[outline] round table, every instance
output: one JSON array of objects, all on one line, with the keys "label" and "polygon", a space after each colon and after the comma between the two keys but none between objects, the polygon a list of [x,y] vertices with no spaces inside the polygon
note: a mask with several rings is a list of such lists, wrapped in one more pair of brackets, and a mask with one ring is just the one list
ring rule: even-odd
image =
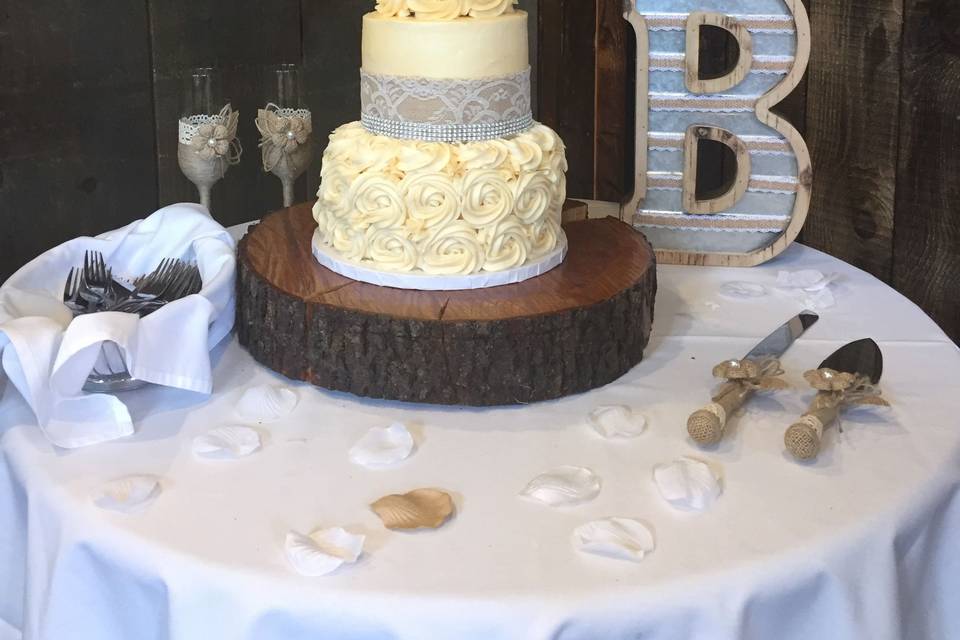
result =
[{"label": "round table", "polygon": [[[584,395],[526,407],[474,410],[376,402],[289,383],[256,364],[233,338],[216,350],[216,391],[210,398],[162,388],[144,388],[125,397],[137,424],[136,436],[76,451],[60,451],[45,441],[25,403],[7,383],[0,406],[0,638],[61,639],[465,639],[864,639],[960,637],[960,434],[957,404],[960,352],[918,308],[874,278],[818,251],[796,245],[769,265],[749,270],[661,266],[654,334],[644,362],[615,384]],[[834,286],[837,302],[782,359],[793,390],[755,399],[718,449],[699,451],[687,438],[684,419],[708,399],[713,364],[744,353],[803,305],[771,288],[780,269],[815,269],[840,275]],[[857,411],[827,434],[824,451],[814,464],[797,464],[784,453],[783,433],[813,395],[801,376],[843,343],[871,336],[883,347],[886,365],[882,386],[894,409],[884,412]],[[238,422],[233,408],[244,389],[262,383],[291,384],[301,400],[293,414],[273,424],[256,426],[264,436],[263,450],[238,461],[199,461],[191,452],[191,439],[213,427]],[[304,578],[290,568],[284,554],[285,533],[338,525],[368,535],[361,561],[322,578]],[[651,479],[653,466],[686,455],[702,458],[722,469],[724,495],[705,513],[678,512],[661,499]],[[367,505],[382,496],[422,487],[444,488],[453,494],[459,513],[441,530],[409,534],[387,531]],[[638,518],[655,532],[657,549],[639,564],[581,554],[570,543],[574,527],[607,515]],[[589,466],[603,479],[601,495],[579,507],[551,508],[517,497],[533,476],[565,464]],[[374,472],[351,464],[346,452],[369,428],[404,420],[418,440],[415,455],[396,468]],[[139,514],[113,513],[94,506],[90,497],[105,481],[133,472],[160,475],[164,492]],[[606,441],[585,426],[586,413],[605,403],[630,405],[648,417],[648,432],[633,440]],[[749,299],[726,299],[718,291],[729,280],[771,286],[770,295]]]}]

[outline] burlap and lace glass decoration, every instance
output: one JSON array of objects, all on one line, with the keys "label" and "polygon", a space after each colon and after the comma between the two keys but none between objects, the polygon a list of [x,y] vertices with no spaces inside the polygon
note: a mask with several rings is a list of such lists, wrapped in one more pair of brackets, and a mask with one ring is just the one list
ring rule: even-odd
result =
[{"label": "burlap and lace glass decoration", "polygon": [[271,102],[263,109],[258,110],[256,125],[261,135],[260,142],[264,171],[272,173],[282,180],[284,207],[290,207],[294,201],[294,183],[308,166],[313,156],[312,133],[312,113],[306,109],[281,108]]},{"label": "burlap and lace glass decoration", "polygon": [[819,454],[824,430],[839,418],[841,412],[845,407],[862,406],[889,407],[889,403],[881,397],[881,391],[866,375],[841,372],[825,368],[805,372],[804,376],[811,386],[818,391],[808,410],[798,422],[789,427],[784,436],[785,447],[797,460],[808,460],[814,458]]},{"label": "burlap and lace glass decoration", "polygon": [[233,111],[231,105],[227,103],[217,115],[199,114],[181,118],[179,122],[179,135],[178,156],[179,166],[184,174],[198,189],[202,205],[210,211],[210,195],[212,186],[224,177],[229,167],[239,163],[242,153],[242,148],[237,136],[239,113]]}]

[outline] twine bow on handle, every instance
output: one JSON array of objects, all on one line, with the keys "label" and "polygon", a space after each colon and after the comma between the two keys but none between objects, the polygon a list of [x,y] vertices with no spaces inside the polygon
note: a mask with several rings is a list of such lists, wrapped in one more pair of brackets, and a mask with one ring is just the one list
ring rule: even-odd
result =
[{"label": "twine bow on handle", "polygon": [[784,437],[785,447],[797,460],[808,460],[817,456],[821,448],[822,437],[825,428],[834,422],[845,407],[858,406],[875,406],[890,407],[889,402],[882,398],[880,389],[870,381],[868,376],[837,371],[825,368],[805,372],[804,377],[813,388],[818,391],[809,408],[799,421],[788,428]]},{"label": "twine bow on handle", "polygon": [[284,189],[284,206],[290,206],[293,202],[293,184],[308,166],[312,156],[312,115],[308,109],[285,109],[271,103],[259,110],[255,123],[261,135],[260,142],[264,171],[273,173],[281,179]]},{"label": "twine bow on handle", "polygon": [[788,385],[781,377],[784,372],[778,359],[772,357],[759,360],[748,359],[724,361],[713,368],[713,376],[725,381],[714,394],[711,404],[693,413],[688,420],[687,427],[689,435],[699,446],[708,446],[718,443],[722,438],[729,417],[737,410],[757,391],[771,391],[787,389]]}]

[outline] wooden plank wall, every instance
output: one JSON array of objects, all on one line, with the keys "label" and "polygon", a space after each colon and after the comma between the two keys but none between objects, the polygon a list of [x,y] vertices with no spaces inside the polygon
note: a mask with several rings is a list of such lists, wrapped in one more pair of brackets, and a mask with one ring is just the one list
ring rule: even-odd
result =
[{"label": "wooden plank wall", "polygon": [[[850,262],[896,287],[930,314],[954,340],[960,341],[960,109],[960,6],[952,0],[808,0],[814,43],[807,78],[778,108],[804,134],[811,150],[815,170],[814,201],[801,241]],[[571,158],[571,196],[617,202],[630,189],[625,185],[633,137],[626,120],[633,107],[630,101],[635,43],[622,14],[622,0],[541,0],[542,17],[594,11],[593,32],[577,35],[541,21],[541,54],[565,74],[562,85],[543,83],[540,94],[542,119],[565,135]],[[570,124],[585,120],[583,98],[575,95],[567,112],[563,106],[569,91],[564,86],[594,86],[594,137]],[[594,51],[587,53],[571,38],[594,42]],[[552,72],[541,65],[541,80]],[[585,32],[591,22],[582,17]]]},{"label": "wooden plank wall", "polygon": [[[298,200],[307,201],[317,191],[321,153],[331,129],[358,118],[361,15],[372,10],[376,0],[103,0],[96,2],[53,0],[0,0],[0,282],[35,255],[70,238],[117,228],[170,203],[196,199],[196,190],[178,170],[176,138],[184,73],[196,66],[215,66],[222,71],[224,95],[241,114],[239,136],[244,149],[243,160],[214,188],[212,206],[217,220],[227,225],[255,219],[281,205],[281,184],[276,177],[262,173],[254,117],[266,101],[266,72],[277,63],[301,63],[307,104],[313,111],[316,148],[314,162],[295,187]],[[537,0],[522,0],[520,6],[530,12],[534,65],[536,60]],[[592,55],[592,43],[581,44],[584,55]]]},{"label": "wooden plank wall", "polygon": [[905,4],[902,73],[903,83],[900,101],[901,121],[894,222],[893,284],[926,310],[960,342],[960,5],[954,0],[907,0]]},{"label": "wooden plank wall", "polygon": [[[155,207],[157,195],[152,93],[146,5],[128,0],[105,0],[95,3],[50,0],[0,1],[0,280],[25,261],[53,245],[76,236],[114,228]],[[106,27],[111,37],[100,37]]]}]

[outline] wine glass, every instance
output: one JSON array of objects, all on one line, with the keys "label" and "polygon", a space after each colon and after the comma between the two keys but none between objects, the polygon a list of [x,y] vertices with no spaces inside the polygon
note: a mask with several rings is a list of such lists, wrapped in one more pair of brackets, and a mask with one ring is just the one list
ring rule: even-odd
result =
[{"label": "wine glass", "polygon": [[277,176],[283,184],[283,199],[285,208],[291,206],[294,200],[294,184],[310,163],[313,151],[312,138],[312,117],[303,100],[300,70],[296,64],[281,64],[268,70],[266,86],[269,104],[258,112],[257,126],[262,135],[261,144],[264,170]]},{"label": "wine glass", "polygon": [[222,93],[222,84],[220,72],[216,69],[211,67],[192,68],[185,76],[182,97],[181,116],[187,118],[197,115],[210,115],[218,113],[224,103]]},{"label": "wine glass", "polygon": [[236,135],[238,114],[234,113],[229,103],[224,106],[219,70],[211,67],[194,68],[185,74],[181,100],[181,116],[179,127],[178,161],[182,172],[198,189],[202,206],[210,210],[210,196],[212,186],[223,178],[229,166],[238,163],[241,151]]}]

